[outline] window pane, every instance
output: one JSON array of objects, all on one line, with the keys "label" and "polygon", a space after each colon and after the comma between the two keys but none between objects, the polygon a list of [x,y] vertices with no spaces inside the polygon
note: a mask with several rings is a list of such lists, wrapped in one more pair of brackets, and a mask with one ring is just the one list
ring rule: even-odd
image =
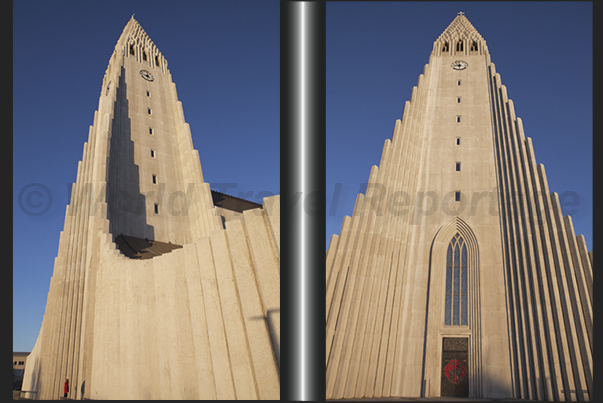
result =
[{"label": "window pane", "polygon": [[[453,325],[459,325],[459,268],[455,267],[453,270],[454,274],[453,287]],[[455,249],[458,249],[458,245]]]},{"label": "window pane", "polygon": [[467,295],[467,271],[466,267],[462,267],[464,268],[461,268],[461,283],[460,294],[463,295]]},{"label": "window pane", "polygon": [[452,326],[468,326],[468,264],[467,247],[460,233],[455,233],[448,246],[447,250],[446,261],[445,306],[444,319],[445,325]]},{"label": "window pane", "polygon": [[467,297],[468,296],[465,295],[461,296],[461,324],[462,326],[466,326],[467,324]]}]

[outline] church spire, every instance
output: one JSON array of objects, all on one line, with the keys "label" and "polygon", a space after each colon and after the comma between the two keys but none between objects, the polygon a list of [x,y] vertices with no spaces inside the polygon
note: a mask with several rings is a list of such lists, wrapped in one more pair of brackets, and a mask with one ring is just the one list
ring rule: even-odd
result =
[{"label": "church spire", "polygon": [[487,53],[487,49],[486,42],[475,28],[466,17],[464,12],[459,11],[454,19],[434,43],[433,55],[464,55],[475,54],[482,55]]},{"label": "church spire", "polygon": [[138,61],[148,63],[150,67],[158,68],[165,72],[167,69],[167,62],[163,57],[161,53],[157,48],[146,32],[132,14],[131,18],[126,25],[116,45],[116,50],[121,48],[125,57],[134,57]]}]

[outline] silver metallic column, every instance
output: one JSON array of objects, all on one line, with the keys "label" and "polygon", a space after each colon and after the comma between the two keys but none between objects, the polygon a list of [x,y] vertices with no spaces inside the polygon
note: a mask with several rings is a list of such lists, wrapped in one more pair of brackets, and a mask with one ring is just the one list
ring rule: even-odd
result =
[{"label": "silver metallic column", "polygon": [[281,306],[283,310],[281,346],[281,400],[325,400],[325,319],[324,315],[325,295],[325,252],[324,247],[325,213],[325,2],[281,2],[281,235]]}]

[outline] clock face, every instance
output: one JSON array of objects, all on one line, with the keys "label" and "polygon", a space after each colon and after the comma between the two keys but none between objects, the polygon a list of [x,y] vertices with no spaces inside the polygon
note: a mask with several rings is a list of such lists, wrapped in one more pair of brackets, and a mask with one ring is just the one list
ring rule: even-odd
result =
[{"label": "clock face", "polygon": [[149,81],[153,81],[154,79],[154,78],[151,73],[146,70],[140,70],[140,74],[145,80]]},{"label": "clock face", "polygon": [[467,68],[468,64],[467,62],[461,60],[457,60],[452,63],[452,68],[458,70],[462,70],[466,68]]}]

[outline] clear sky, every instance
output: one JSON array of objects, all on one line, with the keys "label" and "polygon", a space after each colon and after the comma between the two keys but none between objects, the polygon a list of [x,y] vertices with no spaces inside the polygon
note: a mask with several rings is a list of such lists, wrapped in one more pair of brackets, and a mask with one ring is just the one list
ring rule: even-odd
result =
[{"label": "clear sky", "polygon": [[[40,329],[68,199],[68,190],[76,178],[77,168],[100,95],[103,76],[116,43],[131,15],[135,17],[167,60],[193,136],[193,145],[199,152],[205,180],[217,191],[220,183],[237,183],[223,192],[261,202],[256,196],[260,192],[280,193],[279,158],[279,5],[277,1],[99,1],[42,1],[22,0],[13,3],[13,351],[31,351]],[[47,188],[52,197],[50,205],[45,192]]]},{"label": "clear sky", "polygon": [[[491,57],[515,107],[516,115],[522,119],[526,136],[532,138],[537,162],[545,165],[550,190],[560,194],[571,192],[579,198],[577,206],[565,206],[564,213],[575,210],[572,214],[576,235],[584,234],[588,248],[592,251],[592,2],[327,2],[327,137],[326,194],[327,198],[326,249],[332,234],[339,234],[344,216],[352,214],[356,195],[364,190],[362,184],[367,182],[371,167],[379,164],[385,139],[391,138],[396,119],[401,119],[405,101],[410,99],[411,91],[429,58],[434,42],[461,10],[486,41]],[[337,183],[342,183],[338,203],[333,207]],[[573,202],[571,193],[567,193],[566,203]]]}]

